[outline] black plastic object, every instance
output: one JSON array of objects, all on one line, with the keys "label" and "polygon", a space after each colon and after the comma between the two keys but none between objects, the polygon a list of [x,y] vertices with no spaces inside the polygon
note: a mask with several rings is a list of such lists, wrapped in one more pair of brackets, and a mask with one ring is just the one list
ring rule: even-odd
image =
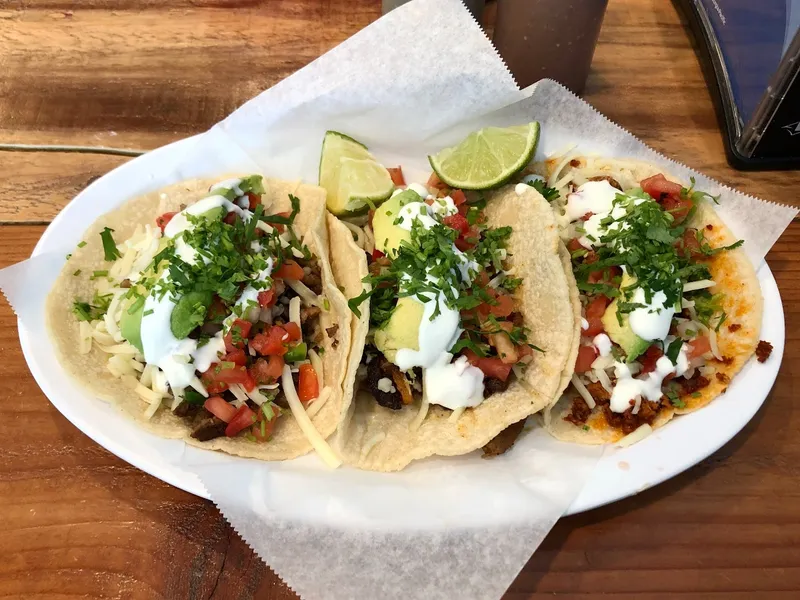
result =
[{"label": "black plastic object", "polygon": [[728,160],[733,167],[744,170],[800,169],[800,33],[796,26],[800,2],[791,0],[672,0],[686,18],[697,40],[697,49],[703,71],[716,106]]}]

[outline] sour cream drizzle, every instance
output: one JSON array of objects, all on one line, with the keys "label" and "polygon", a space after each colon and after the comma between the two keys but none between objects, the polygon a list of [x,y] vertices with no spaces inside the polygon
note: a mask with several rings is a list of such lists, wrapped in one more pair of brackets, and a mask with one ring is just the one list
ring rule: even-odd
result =
[{"label": "sour cream drizzle", "polygon": [[[146,296],[141,324],[141,338],[145,362],[158,366],[164,373],[174,393],[192,384],[196,380],[195,371],[205,372],[225,349],[222,331],[201,346],[195,340],[188,338],[179,340],[173,335],[170,324],[172,312],[178,300],[171,292],[158,296],[152,292]],[[164,229],[165,237],[173,238],[183,232],[194,228],[185,215],[197,216],[220,206],[239,215],[246,221],[253,215],[219,195],[213,195],[199,201],[175,215]],[[180,237],[174,239],[176,252],[186,263],[193,264],[198,252]],[[250,285],[246,287],[237,304],[245,307],[249,299],[257,301],[258,291]],[[241,180],[232,180],[214,185],[212,189],[237,187]],[[266,268],[256,278],[263,281],[270,276],[273,263],[271,257]],[[166,282],[169,277],[169,272],[165,270],[161,277]]]},{"label": "sour cream drizzle", "polygon": [[615,372],[617,380],[612,392],[610,402],[610,408],[613,412],[622,413],[629,409],[633,406],[633,414],[638,413],[643,398],[653,402],[659,401],[662,395],[661,388],[665,378],[672,373],[679,377],[685,373],[689,366],[687,355],[687,347],[684,343],[674,365],[667,356],[663,356],[658,359],[655,366],[655,370],[640,378],[634,378],[627,364],[620,362],[614,362]]},{"label": "sour cream drizzle", "polygon": [[[440,293],[435,297],[429,293],[420,295],[426,299],[418,333],[418,351],[403,347],[396,352],[395,362],[401,370],[408,370],[416,366],[423,368],[423,383],[429,403],[442,405],[452,410],[476,406],[483,401],[483,374],[481,370],[469,364],[464,356],[451,363],[453,355],[447,352],[456,342],[463,331],[460,326],[460,312],[447,306],[444,295]],[[433,215],[448,216],[459,212],[451,197],[437,198],[431,205],[421,202],[411,202],[402,207],[398,215],[398,226],[409,231],[415,221],[428,229],[439,223]],[[453,253],[460,258],[458,268],[464,281],[471,282],[470,271],[477,270],[477,265],[469,262],[463,254],[453,245]],[[423,186],[413,183],[407,187],[424,197],[420,190]],[[438,302],[440,314],[431,320]],[[429,274],[428,279],[438,284]]]}]

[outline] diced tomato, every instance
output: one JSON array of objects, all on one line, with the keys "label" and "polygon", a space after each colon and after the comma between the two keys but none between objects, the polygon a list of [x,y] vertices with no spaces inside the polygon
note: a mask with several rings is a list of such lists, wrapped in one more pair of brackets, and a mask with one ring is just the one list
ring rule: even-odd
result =
[{"label": "diced tomato", "polygon": [[692,201],[688,198],[684,198],[669,196],[662,201],[661,204],[664,210],[671,213],[675,220],[675,223],[680,223],[684,221],[693,205]]},{"label": "diced tomato", "polygon": [[236,319],[228,332],[224,337],[226,351],[229,352],[236,348],[244,348],[252,326],[252,324],[248,321],[240,319]]},{"label": "diced tomato", "polygon": [[226,387],[232,384],[241,384],[247,391],[251,391],[255,386],[255,382],[244,366],[234,365],[223,369],[222,363],[212,363],[208,370],[201,375],[201,379],[206,386],[206,382],[212,385],[222,383],[226,384]]},{"label": "diced tomato", "polygon": [[236,408],[219,396],[212,396],[205,400],[204,406],[210,413],[224,422],[229,423],[236,413]]},{"label": "diced tomato", "polygon": [[449,194],[451,198],[456,206],[460,206],[465,203],[467,199],[465,194],[462,190],[454,189]]},{"label": "diced tomato", "polygon": [[616,286],[614,282],[614,278],[621,277],[622,271],[620,267],[614,266],[603,268],[589,272],[587,279],[589,283],[603,283]]},{"label": "diced tomato", "polygon": [[667,180],[664,175],[660,173],[643,180],[640,183],[642,190],[656,200],[660,201],[670,196],[680,198],[682,187],[681,185]]},{"label": "diced tomato", "polygon": [[163,214],[156,219],[156,223],[163,233],[167,225],[171,220],[178,212],[168,212]]},{"label": "diced tomato", "polygon": [[641,373],[646,374],[655,371],[656,367],[656,361],[663,356],[663,352],[658,345],[651,345],[644,354],[637,359],[642,365]]},{"label": "diced tomato", "polygon": [[514,302],[512,297],[503,293],[499,293],[491,288],[487,287],[486,292],[495,300],[496,304],[481,303],[478,308],[478,314],[484,318],[488,317],[489,314],[502,318],[508,317],[514,310]]},{"label": "diced tomato", "polygon": [[228,384],[223,382],[215,381],[209,378],[201,376],[201,380],[206,389],[209,394],[221,394],[229,388]]},{"label": "diced tomato", "polygon": [[271,419],[267,419],[262,410],[257,410],[257,421],[252,427],[251,432],[258,442],[265,442],[269,440],[278,418],[277,410],[274,411],[274,415]]},{"label": "diced tomato", "polygon": [[454,242],[457,248],[462,251],[466,251],[471,249],[475,246],[480,235],[479,229],[475,226],[471,226],[466,233],[464,233]]},{"label": "diced tomato", "polygon": [[589,324],[588,328],[582,331],[583,335],[590,337],[596,336],[604,331],[604,327],[601,319],[610,301],[606,296],[598,295],[586,306],[585,317]]},{"label": "diced tomato", "polygon": [[578,238],[572,238],[567,244],[567,248],[570,252],[574,252],[579,250],[584,249],[580,242]]},{"label": "diced tomato", "polygon": [[249,207],[248,205],[249,210],[253,211],[260,204],[261,200],[260,196],[252,192],[248,192],[246,195],[248,199]]},{"label": "diced tomato", "polygon": [[384,257],[386,253],[384,253],[376,248],[375,248],[372,253],[372,258],[373,260],[377,260]]},{"label": "diced tomato", "polygon": [[257,420],[256,414],[245,403],[237,409],[235,414],[226,427],[225,434],[228,437],[233,437],[243,430],[253,425]]},{"label": "diced tomato", "polygon": [[476,284],[482,287],[486,287],[489,282],[489,278],[487,273],[484,269],[477,274],[475,280]]},{"label": "diced tomato", "polygon": [[480,369],[486,377],[491,377],[506,381],[512,369],[512,365],[503,363],[501,359],[497,358],[485,358],[479,357],[473,352],[469,350],[465,350],[463,354],[472,365]]},{"label": "diced tomato", "polygon": [[234,225],[238,218],[239,218],[238,215],[234,212],[232,211],[227,213],[225,217],[222,219],[224,223],[231,225]]},{"label": "diced tomato", "polygon": [[306,403],[319,396],[319,384],[316,371],[311,364],[305,363],[300,365],[299,370],[298,395],[301,402]]},{"label": "diced tomato", "polygon": [[236,348],[229,352],[222,358],[222,362],[231,362],[239,366],[245,366],[247,363],[247,356],[243,349]]},{"label": "diced tomato", "polygon": [[430,188],[440,189],[444,189],[448,187],[445,183],[440,180],[437,174],[434,171],[430,176],[427,182],[427,187]]},{"label": "diced tomato", "polygon": [[687,358],[690,360],[697,358],[711,351],[711,346],[709,336],[702,335],[697,337],[688,343],[687,354]]},{"label": "diced tomato", "polygon": [[700,243],[697,238],[697,230],[689,227],[684,233],[683,237],[675,243],[675,247],[681,252],[694,261],[700,260],[707,257],[702,253]]},{"label": "diced tomato", "polygon": [[427,206],[432,206],[435,200],[433,198],[429,198],[424,200],[425,204],[429,205]]},{"label": "diced tomato", "polygon": [[580,218],[580,220],[584,221],[588,221],[594,214],[593,212],[589,211]]},{"label": "diced tomato", "polygon": [[296,341],[301,339],[302,335],[300,327],[294,322],[288,322],[281,326],[286,332],[289,336],[287,342]]},{"label": "diced tomato", "polygon": [[402,170],[400,166],[393,168],[387,168],[393,183],[396,186],[405,186],[406,184]]},{"label": "diced tomato", "polygon": [[303,280],[304,272],[302,267],[294,261],[286,260],[279,268],[273,272],[273,277],[278,278],[294,280]]},{"label": "diced tomato", "polygon": [[591,370],[591,366],[598,355],[597,349],[593,346],[584,345],[580,347],[578,353],[576,361],[575,370],[576,373],[583,373]]},{"label": "diced tomato", "polygon": [[273,289],[269,289],[267,290],[263,290],[258,293],[257,300],[261,308],[272,306],[275,302],[276,298]]},{"label": "diced tomato", "polygon": [[463,236],[468,233],[470,226],[465,216],[458,214],[448,216],[443,219],[444,224],[459,232],[459,235]]},{"label": "diced tomato", "polygon": [[272,355],[265,358],[260,358],[250,367],[249,371],[254,380],[259,384],[270,384],[275,382],[280,378],[284,364],[283,357],[276,355]]},{"label": "diced tomato", "polygon": [[289,341],[289,335],[283,327],[279,326],[272,326],[264,333],[257,334],[250,342],[250,347],[262,355],[274,355],[283,356],[287,351],[287,347],[286,343]]}]

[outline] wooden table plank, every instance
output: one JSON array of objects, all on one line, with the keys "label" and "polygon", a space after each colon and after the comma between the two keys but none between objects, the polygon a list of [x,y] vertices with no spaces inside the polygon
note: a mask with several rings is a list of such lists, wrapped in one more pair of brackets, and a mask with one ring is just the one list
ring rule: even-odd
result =
[{"label": "wooden table plank", "polygon": [[[75,8],[69,0],[0,1],[0,143],[103,145],[149,149],[204,130],[255,93],[285,77],[377,17],[378,0],[238,0],[90,0]],[[17,338],[15,318],[6,303],[0,304],[0,497],[6,510],[0,543],[0,596],[27,598],[295,598],[291,592],[225,523],[214,506],[162,483],[109,454],[68,423],[44,397],[27,371]],[[800,267],[796,261],[800,224],[793,224],[768,257],[785,301],[787,336],[785,363],[766,405],[739,436],[693,469],[636,497],[559,522],[511,588],[507,598],[699,598],[794,598],[800,590],[800,439],[800,410],[795,409],[793,368],[800,358]],[[771,200],[797,203],[798,172],[740,173],[727,167],[713,109],[692,46],[671,4],[660,0],[620,0],[610,3],[586,96],[596,107],[657,149],[742,190]],[[128,159],[103,155],[0,152],[0,268],[27,257],[48,221],[92,178]]]}]

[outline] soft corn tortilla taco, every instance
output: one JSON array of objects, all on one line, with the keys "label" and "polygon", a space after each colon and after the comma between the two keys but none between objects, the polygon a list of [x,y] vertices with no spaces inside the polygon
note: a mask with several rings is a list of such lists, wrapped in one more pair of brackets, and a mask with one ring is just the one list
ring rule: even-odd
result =
[{"label": "soft corn tortilla taco", "polygon": [[[698,410],[725,392],[731,381],[756,351],[764,304],[753,265],[713,208],[713,198],[695,190],[693,184],[677,181],[658,167],[644,162],[573,155],[555,158],[534,167],[533,171],[544,177],[560,225],[562,238],[571,250],[573,267],[581,290],[582,315],[585,319],[573,382],[562,399],[546,413],[546,427],[558,439],[590,444],[618,442],[633,443],[677,416]],[[657,238],[637,260],[647,261],[656,254],[674,262],[681,279],[674,315],[666,315],[643,296],[633,297],[650,277],[642,266],[642,285],[631,276],[631,237],[623,239],[615,228],[621,226],[624,236],[637,229],[636,214],[654,202],[659,205],[645,223],[651,231],[642,230],[646,237]],[[596,208],[617,194],[634,197],[626,212],[620,207],[604,211]],[[651,329],[662,318],[663,331],[647,340],[635,335],[631,322],[638,317],[638,328]],[[623,299],[649,306],[633,318],[631,313],[617,315]],[[614,288],[602,299],[605,284]],[[606,267],[593,270],[592,261]],[[670,213],[671,219],[662,220],[662,213]],[[668,257],[673,246],[676,257]]]},{"label": "soft corn tortilla taco", "polygon": [[[412,461],[435,455],[450,456],[464,454],[485,446],[510,426],[517,428],[511,436],[512,444],[526,418],[554,403],[569,382],[579,339],[579,302],[566,250],[559,239],[556,222],[547,202],[533,188],[508,186],[488,195],[484,213],[489,229],[512,228],[505,246],[507,258],[503,268],[521,280],[512,293],[515,314],[527,332],[527,342],[537,348],[523,369],[515,369],[498,389],[490,388],[490,377],[486,374],[484,397],[476,406],[452,410],[441,405],[427,404],[425,386],[414,388],[413,402],[392,408],[380,404],[370,374],[364,375],[377,362],[386,358],[372,346],[379,335],[371,324],[367,301],[360,305],[360,314],[352,319],[353,341],[345,384],[343,422],[336,440],[344,462],[369,470],[392,471],[402,469]],[[330,216],[329,225],[333,271],[346,296],[352,299],[362,293],[363,280],[369,273],[363,241],[353,239],[360,235]],[[375,224],[373,233],[367,229],[366,238],[375,240],[375,247],[380,248],[379,226]],[[456,197],[457,190],[441,191],[438,200],[427,199],[435,205],[445,193]],[[370,269],[381,262],[370,259]],[[473,364],[484,365],[472,354]],[[390,323],[382,325],[384,330],[393,328]],[[421,195],[426,191],[414,183]]]},{"label": "soft corn tortilla taco", "polygon": [[[251,176],[225,180],[188,180],[130,200],[117,209],[99,218],[86,232],[53,287],[47,301],[47,325],[64,369],[93,394],[112,403],[148,430],[162,437],[181,439],[195,446],[266,460],[283,460],[306,454],[314,445],[331,464],[336,462],[323,440],[337,428],[351,330],[337,325],[350,320],[346,300],[335,284],[329,264],[324,189],[313,186]],[[176,265],[188,274],[183,284],[194,285],[199,300],[184,311],[186,288],[165,295],[178,303],[167,307],[166,319],[160,327],[147,321],[165,313],[152,286],[178,281],[170,270]],[[175,344],[175,353],[148,363],[163,344]],[[194,311],[195,320],[182,325],[175,318]],[[305,405],[312,420],[294,418]],[[129,319],[138,311],[139,324],[132,331]],[[166,247],[172,258],[156,263]],[[213,207],[192,216],[181,217],[208,205]],[[198,269],[199,256],[207,263]]]}]

